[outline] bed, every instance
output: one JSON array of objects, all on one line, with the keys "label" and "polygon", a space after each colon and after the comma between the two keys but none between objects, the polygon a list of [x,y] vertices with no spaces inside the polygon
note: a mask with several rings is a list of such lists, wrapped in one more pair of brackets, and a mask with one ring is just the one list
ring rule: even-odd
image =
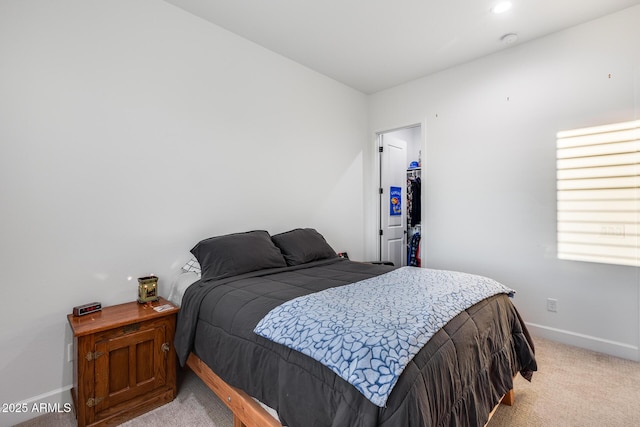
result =
[{"label": "bed", "polygon": [[257,334],[256,327],[272,312],[290,302],[333,291],[340,292],[359,284],[389,276],[400,269],[390,266],[356,262],[340,258],[317,231],[312,229],[297,229],[272,236],[265,231],[254,231],[204,239],[191,250],[202,269],[200,277],[193,273],[184,281],[177,297],[181,304],[176,333],[175,345],[181,365],[190,367],[234,412],[234,426],[353,426],[372,427],[481,426],[487,423],[491,412],[503,397],[513,399],[513,377],[519,373],[529,380],[536,369],[533,341],[507,293],[499,293],[483,299],[458,313],[432,334],[414,356],[410,356],[383,403],[375,403],[331,367],[326,366],[307,354]]}]

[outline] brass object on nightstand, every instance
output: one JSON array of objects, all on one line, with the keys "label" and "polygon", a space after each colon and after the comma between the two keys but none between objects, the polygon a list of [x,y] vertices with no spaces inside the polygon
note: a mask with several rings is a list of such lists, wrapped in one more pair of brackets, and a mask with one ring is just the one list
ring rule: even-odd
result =
[{"label": "brass object on nightstand", "polygon": [[159,299],[157,287],[158,277],[154,276],[146,276],[138,279],[138,297],[137,301],[140,303],[146,303],[156,301]]}]

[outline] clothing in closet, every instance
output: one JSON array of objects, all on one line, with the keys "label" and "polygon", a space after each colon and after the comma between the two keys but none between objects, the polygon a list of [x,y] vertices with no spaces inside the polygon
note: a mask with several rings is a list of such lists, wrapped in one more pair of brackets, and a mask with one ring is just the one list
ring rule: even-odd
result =
[{"label": "clothing in closet", "polygon": [[416,225],[420,224],[421,218],[421,177],[412,177],[407,179],[407,192],[408,208],[407,212],[408,218],[407,217],[408,223],[411,227],[415,227]]},{"label": "clothing in closet", "polygon": [[421,266],[420,247],[420,241],[421,237],[420,233],[421,213],[421,186],[420,169],[408,171],[407,184],[407,232],[410,237],[407,243],[407,265],[412,266]]}]

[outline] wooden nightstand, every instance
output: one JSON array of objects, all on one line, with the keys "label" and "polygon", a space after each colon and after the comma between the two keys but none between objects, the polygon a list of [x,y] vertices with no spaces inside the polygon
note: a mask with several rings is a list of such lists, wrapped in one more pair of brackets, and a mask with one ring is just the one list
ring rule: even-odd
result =
[{"label": "wooden nightstand", "polygon": [[166,300],[161,299],[149,305],[133,302],[107,307],[99,312],[79,317],[68,314],[68,320],[74,335],[74,386],[71,391],[79,427],[116,425],[173,400],[176,395],[176,355],[173,345],[177,308],[173,304],[169,310],[158,312],[152,308],[170,303]]}]

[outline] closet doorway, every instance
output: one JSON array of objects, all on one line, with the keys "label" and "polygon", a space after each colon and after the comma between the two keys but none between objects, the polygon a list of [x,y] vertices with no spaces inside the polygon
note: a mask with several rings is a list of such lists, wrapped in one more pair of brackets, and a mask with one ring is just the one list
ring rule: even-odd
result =
[{"label": "closet doorway", "polygon": [[423,146],[422,125],[418,124],[397,129],[377,133],[379,176],[379,243],[378,252],[380,261],[390,261],[396,266],[421,266],[422,250],[421,240],[422,234],[422,179],[423,159],[422,152]]}]

